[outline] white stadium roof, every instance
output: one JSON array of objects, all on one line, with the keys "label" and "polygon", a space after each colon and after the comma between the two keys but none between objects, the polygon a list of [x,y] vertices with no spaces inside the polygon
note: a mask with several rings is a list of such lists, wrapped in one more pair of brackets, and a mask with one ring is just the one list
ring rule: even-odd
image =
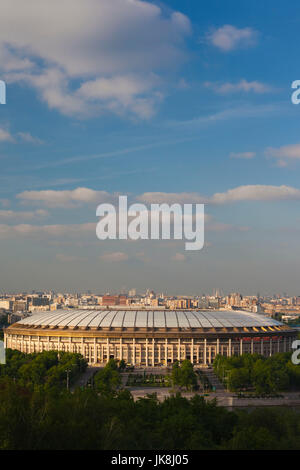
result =
[{"label": "white stadium roof", "polygon": [[221,311],[201,311],[193,310],[187,311],[163,310],[128,310],[124,311],[120,310],[85,310],[74,309],[70,310],[59,310],[51,312],[45,312],[34,314],[19,321],[16,325],[22,325],[30,327],[68,328],[72,329],[77,328],[148,328],[194,329],[201,328],[207,329],[216,328],[236,328],[259,327],[271,327],[282,326],[282,323],[275,320],[256,313],[235,310]]}]

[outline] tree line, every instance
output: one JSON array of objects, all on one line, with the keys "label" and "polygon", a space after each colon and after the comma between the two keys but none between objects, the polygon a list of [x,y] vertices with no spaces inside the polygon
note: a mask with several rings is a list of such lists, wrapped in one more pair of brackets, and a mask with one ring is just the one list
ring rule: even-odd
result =
[{"label": "tree line", "polygon": [[[130,391],[122,388],[121,377],[125,364],[110,360],[106,367],[100,370],[94,377],[94,387],[76,388],[73,394],[66,389],[66,369],[74,369],[74,377],[86,367],[86,362],[81,355],[51,351],[26,355],[18,351],[7,350],[7,364],[0,367],[0,449],[75,449],[124,450],[221,450],[300,449],[300,423],[298,411],[281,408],[261,408],[244,411],[237,410],[231,411],[217,405],[215,400],[207,401],[201,396],[196,394],[190,399],[183,398],[180,393],[174,393],[161,403],[153,393],[134,401]],[[194,370],[188,360],[180,364],[174,364],[171,376],[178,385],[188,389],[194,386]],[[241,365],[232,369],[247,368],[251,359],[244,356],[231,358],[232,364]],[[288,364],[288,355],[280,355],[278,371],[283,364]],[[222,364],[218,356],[216,362],[216,371]],[[254,356],[252,365],[262,358]]]},{"label": "tree line", "polygon": [[77,376],[85,370],[87,366],[87,362],[80,354],[76,354],[65,352],[49,351],[45,351],[41,353],[36,353],[26,354],[16,350],[6,349],[6,364],[0,364],[0,377],[8,377],[22,385],[35,386],[43,386],[47,388],[51,388],[55,387],[60,388],[66,386],[67,378],[68,374],[70,382],[75,380]]},{"label": "tree line", "polygon": [[[99,392],[106,393],[111,393],[116,391],[121,386],[121,378],[120,373],[125,370],[126,365],[123,360],[118,364],[116,360],[110,359],[104,368],[97,372],[94,378],[94,385]],[[188,360],[184,360],[180,363],[176,362],[173,364],[170,376],[166,376],[168,379],[168,386],[180,387],[178,388],[192,391],[197,389],[197,376],[193,369],[193,364]]]},{"label": "tree line", "polygon": [[64,388],[23,385],[9,377],[2,377],[0,379],[0,449],[53,449],[148,450],[189,450],[288,449],[300,449],[300,426],[299,413],[286,409],[267,409],[261,408],[251,411],[230,411],[218,406],[215,401],[207,402],[198,394],[189,400],[176,393],[160,403],[154,394],[135,401],[128,390],[120,390],[113,394],[100,392],[92,388],[76,389],[74,393],[69,392]]},{"label": "tree line", "polygon": [[291,353],[279,353],[269,357],[265,357],[258,354],[244,354],[240,356],[225,357],[217,354],[212,367],[219,378],[231,391],[248,390],[252,390],[259,394],[270,394],[293,389],[299,389],[300,385],[300,367],[291,363]]}]

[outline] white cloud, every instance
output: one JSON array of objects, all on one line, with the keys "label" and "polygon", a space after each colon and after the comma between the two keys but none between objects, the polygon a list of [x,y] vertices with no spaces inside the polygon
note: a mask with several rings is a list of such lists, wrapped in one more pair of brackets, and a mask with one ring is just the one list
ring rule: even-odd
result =
[{"label": "white cloud", "polygon": [[186,260],[186,258],[184,254],[180,253],[177,253],[171,257],[171,260],[176,261],[181,261],[181,262]]},{"label": "white cloud", "polygon": [[273,148],[271,147],[267,148],[265,152],[266,156],[271,157],[277,159],[277,162],[278,166],[285,166],[289,163],[293,161],[296,161],[300,159],[300,144],[291,144],[293,145],[288,145],[277,148]]},{"label": "white cloud", "polygon": [[220,193],[216,193],[211,196],[203,196],[198,193],[163,193],[159,192],[147,193],[138,196],[137,199],[149,204],[152,203],[178,203],[183,204],[185,203],[222,204],[244,201],[272,201],[295,200],[300,200],[300,191],[299,189],[284,185],[279,186],[265,185],[243,185]]},{"label": "white cloud", "polygon": [[80,187],[73,190],[52,190],[30,191],[25,191],[17,195],[16,197],[24,202],[33,203],[42,203],[49,207],[73,207],[79,204],[86,203],[100,203],[110,201],[112,200],[114,196],[105,191],[98,191],[87,188],[80,188]]},{"label": "white cloud", "polygon": [[97,108],[95,104],[89,105],[85,102],[83,98],[77,95],[76,91],[72,93],[69,89],[69,81],[65,73],[59,69],[54,67],[50,67],[36,73],[28,72],[13,73],[5,75],[5,78],[8,83],[12,83],[16,82],[25,83],[35,88],[40,96],[40,99],[46,103],[50,109],[55,109],[66,115],[86,117],[94,113]]},{"label": "white cloud", "polygon": [[154,192],[147,192],[137,196],[137,200],[144,202],[147,204],[160,204],[165,203],[169,204],[178,203],[182,204],[187,203],[197,203],[201,204],[209,201],[206,197],[202,196],[198,193],[176,193]]},{"label": "white cloud", "polygon": [[[43,2],[32,0],[2,0],[0,23],[0,45],[1,71],[6,72],[5,79],[9,82],[24,82],[35,88],[49,107],[68,115],[85,116],[107,110],[117,113],[127,112],[142,118],[151,117],[161,94],[147,78],[152,71],[167,70],[183,62],[186,57],[184,45],[185,37],[192,31],[189,19],[179,12],[166,13],[158,6],[146,1],[134,0],[65,0],[48,2],[46,9]],[[79,79],[83,82],[78,89],[72,79]],[[115,87],[115,83],[120,83],[121,87]]]},{"label": "white cloud", "polygon": [[140,261],[144,263],[148,263],[151,262],[151,257],[147,256],[144,251],[140,251],[142,252],[136,252],[135,254],[135,258]]},{"label": "white cloud", "polygon": [[251,159],[255,157],[256,155],[256,153],[254,152],[236,152],[238,153],[231,152],[230,154],[230,158],[241,159]]},{"label": "white cloud", "polygon": [[28,143],[35,144],[42,144],[43,142],[42,140],[38,138],[33,136],[28,132],[18,132],[17,134],[20,140],[21,140]]},{"label": "white cloud", "polygon": [[15,135],[11,134],[8,129],[0,128],[0,142],[16,142],[16,140],[18,140],[29,143],[36,144],[41,144],[42,142],[41,140],[36,137],[32,136],[29,132],[19,132]]},{"label": "white cloud", "polygon": [[6,72],[12,72],[23,71],[32,68],[35,64],[28,59],[20,57],[17,51],[13,51],[9,49],[5,43],[5,41],[1,41],[0,46],[0,62],[2,70]]},{"label": "white cloud", "polygon": [[4,210],[0,210],[0,219],[31,219],[36,218],[45,217],[49,215],[48,212],[42,209],[38,209],[40,210],[30,211],[20,211]]},{"label": "white cloud", "polygon": [[228,52],[235,49],[242,47],[249,47],[255,45],[257,41],[258,35],[257,31],[249,27],[242,28],[240,29],[234,26],[230,25],[225,25],[207,34],[207,38],[208,42],[218,48],[224,52]]},{"label": "white cloud", "polygon": [[213,221],[211,223],[207,223],[205,226],[205,230],[207,231],[214,232],[226,232],[230,231],[241,232],[245,232],[250,230],[251,229],[247,226],[240,226],[221,222],[217,222]]},{"label": "white cloud", "polygon": [[0,142],[13,142],[14,139],[13,138],[9,131],[5,130],[7,129],[0,128]]},{"label": "white cloud", "polygon": [[259,94],[269,93],[274,89],[270,86],[258,81],[248,81],[243,79],[236,83],[232,83],[228,82],[223,84],[216,82],[205,82],[205,86],[213,89],[217,93],[222,94],[226,94],[242,92],[247,92],[245,93],[251,92]]},{"label": "white cloud", "polygon": [[61,253],[57,253],[55,257],[56,259],[57,260],[61,262],[66,263],[77,261],[79,261],[81,262],[86,260],[86,258],[73,255],[68,255]]},{"label": "white cloud", "polygon": [[5,77],[8,82],[25,82],[37,90],[42,101],[46,102],[50,109],[56,109],[65,115],[75,116],[83,118],[99,114],[108,111],[120,115],[127,113],[145,119],[149,118],[154,114],[156,107],[163,97],[163,93],[158,91],[159,80],[149,80],[149,77],[143,74],[121,75],[109,77],[103,77],[83,82],[81,86],[73,91],[70,91],[70,81],[66,74],[57,68],[51,67],[38,74],[34,74],[27,72],[6,75]]},{"label": "white cloud", "polygon": [[109,253],[106,253],[102,255],[99,257],[102,261],[109,262],[119,262],[126,261],[130,258],[129,257],[126,253],[122,252],[113,252]]},{"label": "white cloud", "polygon": [[83,237],[81,236],[95,234],[96,227],[96,223],[86,223],[87,224],[53,225],[40,225],[22,224],[14,225],[0,224],[0,239],[11,239],[15,238],[30,239],[44,240],[44,239],[61,237],[66,238]]},{"label": "white cloud", "polygon": [[[70,76],[77,77],[128,72],[128,65],[131,70],[151,70],[158,66],[167,67],[182,58],[182,51],[178,46],[191,29],[190,22],[186,16],[176,12],[167,17],[163,15],[161,8],[147,1],[133,0],[76,0],[67,0],[48,2],[46,8],[44,3],[33,0],[27,0],[25,5],[22,0],[2,0],[2,7],[0,23],[0,42],[12,45],[13,49],[45,60],[49,63],[56,64]],[[12,29],[11,24],[17,26]]]},{"label": "white cloud", "polygon": [[[300,200],[300,189],[284,185],[279,186],[267,185],[242,185],[223,192],[213,194],[212,196],[206,196],[195,192],[191,193],[186,192],[182,193],[148,192],[135,196],[134,200],[142,202],[147,205],[154,204],[172,204],[176,203],[181,204],[223,204],[242,201],[270,201],[293,200]],[[15,196],[24,203],[32,203],[37,204],[41,203],[49,207],[73,208],[79,205],[92,203],[99,204],[105,202],[109,202],[115,205],[118,214],[118,193],[109,193],[105,191],[98,191],[87,188],[78,188],[73,190],[53,190],[31,191],[25,191]],[[205,213],[205,221],[210,222],[210,216]],[[37,215],[38,212],[45,212],[43,210],[33,212]]]},{"label": "white cloud", "polygon": [[215,193],[210,199],[211,203],[218,204],[224,204],[233,202],[246,201],[269,201],[300,200],[300,190],[289,186],[284,185],[280,186],[264,185],[247,185],[243,186],[240,186],[229,190],[223,193]]},{"label": "white cloud", "polygon": [[117,76],[110,78],[100,78],[86,82],[76,91],[76,96],[80,97],[86,101],[91,102],[98,100],[108,109],[117,113],[122,113],[129,111],[143,118],[150,118],[154,113],[155,109],[155,105],[159,102],[162,95],[159,93],[152,93],[151,96],[145,97],[145,93],[149,92],[154,87],[156,80],[152,76],[152,80],[146,77],[132,76]]}]

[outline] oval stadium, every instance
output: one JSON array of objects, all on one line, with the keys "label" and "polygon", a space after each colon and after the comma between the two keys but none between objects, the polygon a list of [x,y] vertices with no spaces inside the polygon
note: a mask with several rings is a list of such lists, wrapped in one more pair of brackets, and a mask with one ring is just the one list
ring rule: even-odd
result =
[{"label": "oval stadium", "polygon": [[12,325],[5,329],[5,347],[28,353],[55,350],[81,353],[91,365],[104,364],[111,358],[118,360],[123,359],[127,363],[137,366],[161,366],[188,359],[195,365],[210,365],[217,354],[228,356],[239,355],[245,353],[257,353],[267,356],[291,350],[292,341],[297,338],[297,331],[275,320],[256,313],[232,310],[225,311],[171,310],[79,310],[71,309],[34,314]]}]

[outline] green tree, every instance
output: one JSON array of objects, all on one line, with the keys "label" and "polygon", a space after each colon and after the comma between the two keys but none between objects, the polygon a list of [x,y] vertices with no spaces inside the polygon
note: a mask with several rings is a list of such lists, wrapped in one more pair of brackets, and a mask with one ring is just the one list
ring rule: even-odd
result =
[{"label": "green tree", "polygon": [[100,393],[109,394],[114,394],[119,387],[121,383],[121,378],[116,361],[112,358],[106,365],[103,369],[96,373],[94,379],[94,383],[96,388]]},{"label": "green tree", "polygon": [[197,385],[197,377],[193,369],[193,364],[188,360],[184,360],[180,366],[178,362],[173,363],[172,374],[171,374],[173,385],[177,385],[181,387],[185,387],[186,390],[191,389]]},{"label": "green tree", "polygon": [[238,390],[245,388],[247,388],[250,384],[250,376],[249,371],[247,368],[241,367],[243,368],[233,369],[231,370],[228,376],[228,388],[233,391]]}]

